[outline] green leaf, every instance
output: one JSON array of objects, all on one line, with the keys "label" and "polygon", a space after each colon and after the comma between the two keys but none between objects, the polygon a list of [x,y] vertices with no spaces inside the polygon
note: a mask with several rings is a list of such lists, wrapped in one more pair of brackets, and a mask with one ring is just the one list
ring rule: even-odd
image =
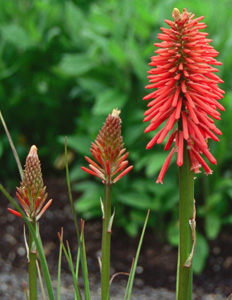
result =
[{"label": "green leaf", "polygon": [[201,235],[197,233],[196,247],[195,250],[193,261],[193,270],[195,274],[199,274],[203,271],[209,252],[209,247],[207,242],[205,238]]},{"label": "green leaf", "polygon": [[111,113],[114,108],[122,109],[124,105],[126,102],[127,98],[126,94],[118,90],[114,89],[108,89],[104,91],[98,97],[97,95],[96,103],[93,108],[93,113],[97,115],[106,115],[110,113]]},{"label": "green leaf", "polygon": [[11,24],[7,25],[2,25],[0,30],[1,30],[2,35],[2,39],[10,43],[21,50],[25,50],[35,45],[35,43],[27,31],[23,28],[16,24]]},{"label": "green leaf", "polygon": [[136,237],[138,233],[139,227],[137,223],[132,221],[133,222],[128,222],[128,220],[124,226],[125,230],[128,235],[132,237]]},{"label": "green leaf", "polygon": [[130,206],[134,208],[143,209],[148,210],[146,209],[157,210],[157,206],[156,201],[155,201],[146,195],[143,194],[139,195],[141,194],[131,192],[131,193],[119,194],[117,200],[122,203],[126,205]]},{"label": "green leaf", "polygon": [[100,189],[99,185],[93,181],[83,181],[85,182],[80,182],[77,184],[73,185],[73,189],[76,191],[86,192],[99,193]]},{"label": "green leaf", "polygon": [[86,73],[92,69],[95,65],[95,63],[91,61],[90,57],[88,55],[84,54],[64,54],[58,66],[54,68],[54,71],[59,74],[69,76],[80,76]]},{"label": "green leaf", "polygon": [[79,7],[70,1],[66,1],[65,4],[65,9],[64,11],[65,15],[65,19],[66,21],[64,25],[68,30],[72,39],[75,41],[79,40],[78,39],[78,34],[80,30],[82,25],[85,24],[86,19],[83,13]]},{"label": "green leaf", "polygon": [[125,142],[126,140],[126,145],[128,146],[132,145],[137,141],[138,141],[141,136],[142,136],[144,129],[144,125],[142,122],[141,124],[137,124],[133,126],[128,127],[125,132],[124,137]]},{"label": "green leaf", "polygon": [[113,60],[117,63],[117,65],[122,67],[126,65],[127,61],[125,53],[125,51],[122,46],[122,45],[119,44],[118,41],[114,40],[109,40],[108,48],[109,52],[109,54]]},{"label": "green leaf", "polygon": [[216,215],[217,214],[208,213],[205,217],[205,228],[206,234],[208,239],[212,240],[216,238],[217,237],[219,233],[221,228],[221,224],[222,224],[220,216]]},{"label": "green leaf", "polygon": [[78,213],[82,214],[87,219],[97,216],[101,215],[100,202],[99,198],[100,196],[102,191],[102,187],[101,185],[94,182],[88,181],[86,181],[82,183],[79,183],[73,186],[73,190],[77,191],[81,191],[83,192],[82,196],[78,198],[78,199],[75,203],[75,208],[77,212]]},{"label": "green leaf", "polygon": [[222,197],[221,193],[216,193],[209,195],[206,199],[206,206],[207,210],[214,210],[217,205],[222,201]]},{"label": "green leaf", "polygon": [[147,65],[145,61],[141,56],[140,49],[137,42],[134,40],[130,39],[128,42],[127,49],[127,57],[128,63],[129,61],[133,68],[133,70],[138,77],[139,78],[142,80],[144,80],[144,73],[145,75],[148,69]]},{"label": "green leaf", "polygon": [[92,193],[85,193],[83,196],[78,199],[75,203],[75,207],[78,213],[82,213],[82,214],[86,212],[91,211],[91,209],[96,208],[98,205],[100,211],[100,205],[97,196]]},{"label": "green leaf", "polygon": [[232,215],[227,216],[229,217],[223,218],[222,222],[223,226],[225,223],[225,225],[228,224],[232,224]]},{"label": "green leaf", "polygon": [[89,174],[88,174],[81,169],[81,166],[83,165],[78,164],[74,166],[73,166],[70,172],[70,181],[73,182],[78,180],[85,179],[89,177]]},{"label": "green leaf", "polygon": [[96,78],[89,77],[85,76],[86,77],[79,78],[78,81],[79,85],[85,90],[89,92],[94,96],[96,97],[97,94],[102,94],[102,91],[106,89],[106,83],[98,77]]},{"label": "green leaf", "polygon": [[105,8],[101,7],[103,6],[96,7],[98,6],[92,6],[92,13],[90,16],[89,20],[88,20],[94,32],[95,32],[102,35],[106,35],[111,33],[114,25],[112,21],[113,21],[111,15],[107,14],[107,11],[105,10],[106,13],[104,15],[102,12]]},{"label": "green leaf", "polygon": [[[68,148],[70,148],[74,150],[78,153],[84,155],[87,153],[89,153],[89,149],[91,145],[91,140],[89,137],[85,136],[79,136],[73,135],[75,136],[68,136],[67,141]],[[59,137],[58,138],[58,142],[62,144],[64,144],[64,138],[65,137],[61,136]]]},{"label": "green leaf", "polygon": [[167,153],[159,152],[161,153],[155,153],[149,156],[147,162],[146,173],[147,177],[154,177],[158,171],[160,171],[161,168],[167,156]]}]

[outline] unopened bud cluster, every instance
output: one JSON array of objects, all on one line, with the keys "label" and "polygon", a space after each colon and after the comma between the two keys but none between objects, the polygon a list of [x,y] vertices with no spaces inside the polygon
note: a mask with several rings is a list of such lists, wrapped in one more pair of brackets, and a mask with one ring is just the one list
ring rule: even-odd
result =
[{"label": "unopened bud cluster", "polygon": [[105,123],[99,133],[95,141],[91,146],[90,151],[95,161],[85,156],[86,161],[89,163],[90,170],[82,166],[82,170],[101,179],[103,183],[108,185],[112,184],[116,182],[130,171],[134,166],[128,166],[128,162],[126,159],[129,154],[124,147],[123,139],[121,133],[121,120],[119,116],[120,110],[114,109],[112,113],[108,115]]},{"label": "unopened bud cluster", "polygon": [[[43,181],[40,162],[37,153],[37,148],[33,145],[31,148],[26,160],[25,168],[23,174],[23,179],[20,186],[17,190],[16,195],[27,216],[31,219],[33,218],[38,220],[50,205],[53,200],[48,201],[44,207],[44,204],[47,198],[46,188],[43,183]],[[10,212],[18,216],[21,216],[21,214],[11,209],[9,209]]]}]

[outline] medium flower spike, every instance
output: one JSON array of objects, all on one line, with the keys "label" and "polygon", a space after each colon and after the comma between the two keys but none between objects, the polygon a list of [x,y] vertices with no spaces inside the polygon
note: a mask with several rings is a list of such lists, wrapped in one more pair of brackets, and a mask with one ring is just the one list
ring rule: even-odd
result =
[{"label": "medium flower spike", "polygon": [[224,83],[214,72],[218,72],[218,70],[212,66],[222,64],[215,59],[218,53],[209,43],[213,41],[207,38],[208,33],[199,31],[200,30],[206,28],[205,23],[199,22],[205,17],[194,18],[194,14],[189,13],[184,8],[182,15],[176,7],[172,14],[174,21],[165,20],[170,28],[161,28],[163,33],[159,33],[158,38],[163,42],[153,44],[159,49],[154,52],[159,55],[152,56],[150,66],[155,67],[148,72],[149,76],[150,84],[145,87],[148,89],[157,89],[144,97],[144,100],[151,100],[148,104],[148,109],[145,113],[145,122],[150,121],[150,125],[146,128],[145,133],[155,130],[162,125],[162,127],[148,144],[147,149],[152,148],[156,143],[160,144],[169,136],[164,149],[169,150],[174,142],[173,148],[168,156],[158,177],[157,183],[163,183],[163,179],[171,159],[175,152],[177,152],[177,165],[182,167],[183,161],[183,144],[187,143],[188,150],[191,162],[191,168],[195,173],[199,173],[202,166],[207,174],[211,174],[212,171],[202,157],[203,154],[211,163],[216,164],[216,160],[209,151],[207,140],[210,138],[216,141],[220,141],[217,136],[222,134],[215,124],[213,119],[220,120],[220,114],[217,109],[224,111],[224,107],[217,101],[223,97],[224,91],[219,88],[217,83]]},{"label": "medium flower spike", "polygon": [[[37,149],[34,144],[31,148],[27,157],[24,171],[23,176],[23,180],[20,185],[17,189],[16,195],[28,218],[30,219],[34,218],[37,222],[42,215],[47,209],[51,205],[52,199],[51,199],[45,204],[47,197],[46,188],[43,183],[40,162],[37,153]],[[12,209],[8,209],[11,213],[15,215],[20,217],[21,215],[20,213]]]},{"label": "medium flower spike", "polygon": [[103,184],[110,185],[115,183],[130,171],[134,166],[128,166],[128,162],[126,159],[129,154],[124,147],[123,140],[121,133],[121,120],[119,116],[120,111],[114,108],[112,113],[108,115],[105,123],[99,133],[95,141],[91,146],[90,151],[95,161],[86,156],[84,157],[89,164],[89,169],[85,167],[81,167],[82,170],[88,173],[101,179]]}]

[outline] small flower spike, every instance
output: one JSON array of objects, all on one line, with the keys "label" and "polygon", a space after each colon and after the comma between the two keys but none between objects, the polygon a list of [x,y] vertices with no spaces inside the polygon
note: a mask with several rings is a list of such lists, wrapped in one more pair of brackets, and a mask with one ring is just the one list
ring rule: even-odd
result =
[{"label": "small flower spike", "polygon": [[156,130],[162,124],[166,122],[147,145],[147,149],[152,148],[156,143],[160,144],[169,136],[163,149],[167,151],[173,146],[164,164],[158,177],[157,183],[162,183],[166,171],[173,155],[177,151],[177,165],[182,167],[183,161],[183,149],[184,143],[187,143],[188,151],[191,162],[191,169],[196,173],[200,173],[200,167],[204,168],[207,175],[213,172],[202,157],[203,154],[212,164],[217,164],[216,160],[209,151],[207,140],[210,138],[215,141],[219,141],[217,136],[222,134],[215,124],[213,119],[220,120],[220,114],[217,109],[224,111],[224,107],[217,101],[223,97],[224,91],[219,88],[217,83],[223,83],[223,81],[213,73],[219,71],[210,65],[222,65],[214,58],[219,54],[209,43],[213,41],[207,38],[208,33],[198,31],[207,27],[205,23],[199,22],[205,17],[194,18],[194,14],[189,13],[184,8],[182,15],[176,7],[172,14],[174,21],[164,20],[171,28],[161,28],[163,33],[158,34],[158,38],[163,42],[153,44],[160,49],[154,52],[159,55],[152,56],[150,66],[155,67],[148,72],[149,76],[150,84],[145,87],[148,89],[157,89],[144,97],[144,100],[151,100],[148,105],[148,109],[145,113],[145,122],[150,121],[150,125],[146,128],[145,133]]},{"label": "small flower spike", "polygon": [[94,161],[86,156],[84,157],[89,164],[90,169],[85,167],[81,167],[82,170],[101,179],[103,184],[110,185],[115,183],[130,171],[134,166],[128,166],[128,161],[125,159],[129,156],[129,152],[125,153],[126,149],[124,148],[123,139],[121,135],[121,120],[119,116],[120,110],[114,109],[112,113],[108,115],[105,123],[99,133],[95,141],[91,146],[90,151],[95,161]]},{"label": "small flower spike", "polygon": [[[51,199],[45,204],[47,197],[46,188],[43,183],[40,162],[37,153],[37,148],[33,145],[30,150],[26,160],[25,169],[23,175],[23,180],[20,185],[20,188],[17,188],[16,195],[20,203],[29,219],[35,218],[37,222],[50,205],[51,205],[52,199]],[[11,209],[7,209],[12,213],[20,217],[21,215],[20,213]]]}]

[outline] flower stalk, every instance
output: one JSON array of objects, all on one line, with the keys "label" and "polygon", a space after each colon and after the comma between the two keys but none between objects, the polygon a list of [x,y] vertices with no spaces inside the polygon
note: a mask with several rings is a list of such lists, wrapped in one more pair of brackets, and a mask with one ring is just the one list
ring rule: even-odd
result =
[{"label": "flower stalk", "polygon": [[[28,263],[29,281],[29,294],[30,300],[37,300],[37,277],[36,258],[36,252],[35,241],[30,231],[29,234],[29,259]],[[36,233],[36,221],[34,217],[31,221],[32,226]]]},{"label": "flower stalk", "polygon": [[179,192],[180,196],[179,205],[179,241],[178,256],[177,277],[176,300],[192,300],[192,263],[187,268],[186,263],[191,253],[193,243],[192,238],[192,230],[190,226],[190,221],[194,219],[194,172],[190,170],[191,164],[187,148],[187,144],[185,141],[183,152],[183,165],[179,169]]},{"label": "flower stalk", "polygon": [[112,185],[105,185],[104,190],[103,214],[102,243],[102,261],[101,280],[102,296],[102,300],[106,300],[111,298],[109,296],[110,294],[110,258],[111,236],[111,221],[110,223],[111,217],[111,195]]}]

